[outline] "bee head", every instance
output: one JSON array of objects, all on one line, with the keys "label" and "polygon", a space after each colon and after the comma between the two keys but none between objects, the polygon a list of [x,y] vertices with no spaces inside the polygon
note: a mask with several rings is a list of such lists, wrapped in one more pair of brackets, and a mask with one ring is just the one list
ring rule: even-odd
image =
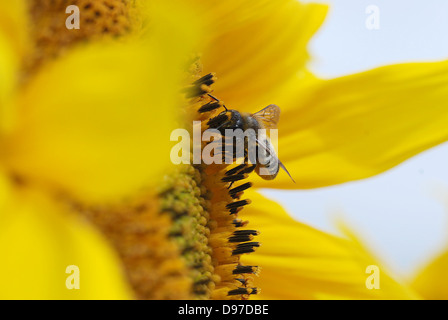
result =
[{"label": "bee head", "polygon": [[215,117],[211,118],[207,123],[210,128],[217,129],[224,132],[225,129],[243,129],[243,118],[239,112],[235,110],[230,109],[222,112]]}]

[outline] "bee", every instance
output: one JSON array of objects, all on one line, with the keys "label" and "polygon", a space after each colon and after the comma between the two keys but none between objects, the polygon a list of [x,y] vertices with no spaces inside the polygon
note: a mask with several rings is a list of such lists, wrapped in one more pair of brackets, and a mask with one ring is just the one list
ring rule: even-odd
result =
[{"label": "bee", "polygon": [[[257,152],[258,156],[255,162],[255,172],[262,178],[266,180],[272,180],[276,178],[281,167],[295,184],[294,180],[284,165],[278,158],[268,135],[260,134],[265,128],[266,132],[272,129],[277,129],[280,116],[280,109],[276,104],[272,104],[255,113],[245,113],[231,109],[227,109],[223,104],[222,106],[226,109],[208,122],[209,127],[219,130],[222,136],[225,137],[226,128],[234,130],[240,129],[244,131],[251,129],[255,134],[254,140],[256,144],[256,148],[260,148],[265,152]],[[249,139],[245,139],[245,163],[248,159],[247,157],[249,146],[247,143]],[[207,94],[213,99],[219,102],[219,100],[210,94]]]}]

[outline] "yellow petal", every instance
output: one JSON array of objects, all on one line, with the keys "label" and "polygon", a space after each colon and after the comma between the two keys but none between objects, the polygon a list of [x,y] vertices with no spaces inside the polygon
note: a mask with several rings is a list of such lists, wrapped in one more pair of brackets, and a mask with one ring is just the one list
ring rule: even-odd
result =
[{"label": "yellow petal", "polygon": [[24,53],[27,43],[27,20],[25,3],[21,0],[15,1],[1,1],[0,4],[0,129],[4,130],[8,128],[12,117],[9,102],[11,95],[17,84],[19,63]]},{"label": "yellow petal", "polygon": [[[249,220],[248,228],[257,230],[261,232],[257,240],[261,242],[260,248],[254,253],[243,257],[242,261],[248,265],[256,265],[261,267],[260,277],[255,279],[255,284],[261,288],[261,294],[256,298],[265,299],[409,299],[418,298],[411,291],[388,276],[387,271],[358,243],[352,239],[340,238],[320,231],[296,221],[288,215],[280,205],[263,197],[255,192],[245,194],[252,200],[252,204],[246,207],[241,213],[241,218]],[[371,274],[365,272],[369,265],[379,266],[380,273],[380,289],[367,289],[366,280]]]},{"label": "yellow petal", "polygon": [[309,57],[306,48],[309,40],[321,25],[328,9],[325,5],[313,4],[302,4],[295,0],[282,0],[280,1],[195,1],[202,5],[204,12],[199,18],[212,20],[207,26],[208,38],[204,40],[204,46],[202,58],[205,73],[216,72],[219,81],[213,86],[217,96],[233,109],[244,110],[259,109],[271,103],[275,103],[273,92],[280,87],[302,69]]},{"label": "yellow petal", "polygon": [[[0,249],[1,253],[0,274],[0,299],[129,299],[133,297],[126,280],[118,258],[102,237],[85,222],[63,210],[39,194],[15,190],[5,184],[4,178],[0,183]],[[79,283],[79,289],[68,289],[67,282],[69,287]],[[76,266],[78,270],[66,269],[70,266]]]},{"label": "yellow petal", "polygon": [[280,160],[284,163],[297,183],[293,184],[286,174],[280,173],[277,179],[272,182],[259,181],[257,187],[304,188],[316,188],[369,177],[382,172],[421,152],[447,140],[448,136],[448,61],[428,63],[411,63],[387,66],[356,74],[330,80],[321,80],[314,78],[308,81],[298,80],[285,89],[284,93],[279,95],[278,104],[283,112],[280,118],[278,151]]},{"label": "yellow petal", "polygon": [[430,263],[422,270],[418,274],[413,281],[412,286],[418,293],[426,299],[430,299],[433,300],[437,299],[444,300],[448,299],[448,279],[447,275],[448,265],[448,251],[445,251]]},{"label": "yellow petal", "polygon": [[23,175],[51,183],[84,198],[92,200],[116,196],[125,191],[130,192],[156,178],[156,166],[163,170],[163,163],[169,163],[163,156],[170,153],[163,137],[169,137],[169,131],[173,124],[174,102],[172,98],[173,87],[166,83],[162,64],[156,55],[128,45],[124,47],[96,47],[84,48],[50,66],[43,72],[37,76],[21,98],[18,128],[6,141],[7,147],[5,153],[11,169]]},{"label": "yellow petal", "polygon": [[0,32],[7,40],[17,55],[22,55],[26,49],[28,36],[28,21],[26,0],[18,0],[12,1],[2,0],[0,3]]},{"label": "yellow petal", "polygon": [[12,92],[14,88],[17,83],[16,73],[18,68],[18,62],[16,58],[15,53],[12,49],[9,43],[4,36],[4,34],[0,33],[0,129],[3,131],[8,127],[11,115],[11,112],[8,104],[11,97]]},{"label": "yellow petal", "polygon": [[[45,66],[40,74],[35,76],[19,98],[19,111],[17,129],[5,139],[4,157],[10,169],[22,175],[59,188],[87,201],[105,201],[131,194],[140,188],[153,185],[170,161],[170,134],[178,114],[181,71],[180,65],[191,48],[189,26],[175,27],[171,24],[156,24],[162,15],[152,20],[150,38],[141,43],[136,41],[122,43],[100,43],[79,47],[60,59]],[[169,22],[178,16],[171,14]]]}]

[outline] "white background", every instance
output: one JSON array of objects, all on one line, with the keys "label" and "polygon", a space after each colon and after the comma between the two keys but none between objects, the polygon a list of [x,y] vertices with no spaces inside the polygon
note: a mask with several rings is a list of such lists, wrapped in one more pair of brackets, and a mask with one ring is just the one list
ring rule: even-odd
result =
[{"label": "white background", "polygon": [[[279,202],[297,219],[327,232],[338,233],[334,223],[335,218],[342,218],[358,234],[369,249],[380,259],[383,264],[403,277],[411,277],[420,268],[447,246],[448,238],[448,144],[444,143],[413,158],[385,173],[368,179],[337,186],[305,191],[264,190],[263,194]],[[330,0],[323,2],[330,4],[330,11],[324,24],[308,46],[314,60],[310,63],[311,71],[324,78],[330,78],[362,71],[384,65],[405,62],[432,61],[448,58],[448,1],[438,0],[391,0],[375,1],[353,0]],[[379,7],[380,19],[379,30],[366,29],[366,9],[370,4]]]}]

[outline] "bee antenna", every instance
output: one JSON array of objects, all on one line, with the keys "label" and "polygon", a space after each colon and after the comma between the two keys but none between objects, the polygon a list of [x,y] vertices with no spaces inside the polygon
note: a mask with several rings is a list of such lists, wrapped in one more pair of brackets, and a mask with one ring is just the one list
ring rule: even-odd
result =
[{"label": "bee antenna", "polygon": [[[208,96],[215,100],[215,101],[220,102],[220,100],[212,95],[208,93]],[[227,107],[223,104],[221,105],[226,109],[224,110],[228,111]]]},{"label": "bee antenna", "polygon": [[285,171],[294,183],[296,183],[294,179],[293,179],[291,175],[281,161],[279,159],[279,164],[281,168]]}]

